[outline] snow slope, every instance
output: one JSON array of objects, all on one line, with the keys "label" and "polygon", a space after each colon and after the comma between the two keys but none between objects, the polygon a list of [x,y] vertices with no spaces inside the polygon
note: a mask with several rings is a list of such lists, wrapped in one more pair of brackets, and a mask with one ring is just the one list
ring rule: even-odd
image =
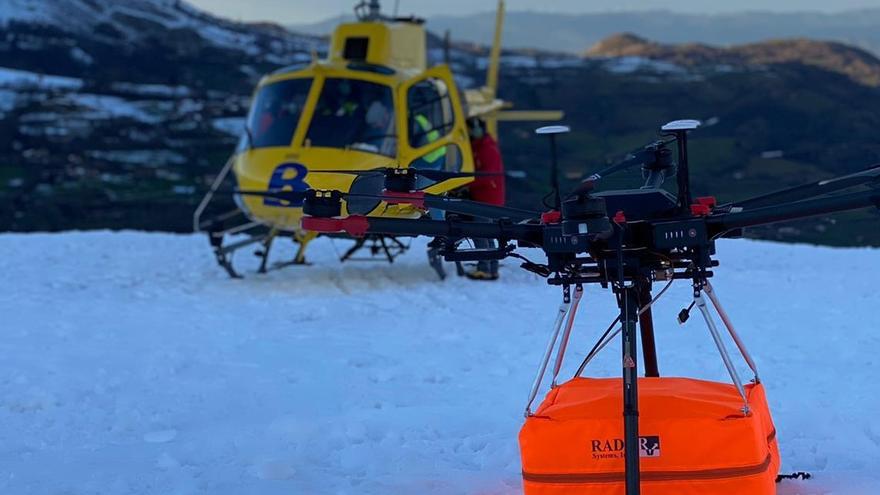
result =
[{"label": "snow slope", "polygon": [[53,27],[61,31],[100,38],[108,34],[101,29],[111,27],[116,33],[109,39],[116,43],[121,41],[114,36],[120,36],[128,42],[138,42],[150,36],[165,35],[184,30],[193,31],[204,40],[216,46],[228,49],[241,50],[254,57],[266,51],[262,37],[269,36],[274,38],[273,46],[268,47],[272,53],[295,49],[306,51],[324,44],[316,37],[292,35],[277,28],[260,27],[221,19],[194,7],[184,0],[4,0],[0,6],[0,26],[19,23]]},{"label": "snow slope", "polygon": [[[399,264],[333,264],[334,246],[322,240],[312,252],[316,266],[231,281],[213,264],[205,238],[137,233],[69,233],[65,234],[0,235],[0,273],[5,284],[0,301],[0,494],[99,494],[515,494],[520,487],[517,436],[523,405],[560,295],[532,275],[507,267],[501,284],[480,285],[457,279],[439,283],[424,263],[423,242]],[[811,470],[817,477],[812,482],[781,484],[779,494],[875,494],[880,492],[880,399],[875,382],[880,370],[876,283],[880,251],[844,250],[724,240],[715,286],[760,365],[775,413],[786,471]],[[726,376],[708,335],[696,317],[680,328],[673,317],[690,297],[684,282],[658,304],[661,372],[723,380]],[[570,375],[585,349],[612,318],[611,296],[589,289],[565,371]],[[617,373],[619,348],[613,345],[590,370],[605,377]],[[257,262],[248,255],[238,261],[252,266]]]}]

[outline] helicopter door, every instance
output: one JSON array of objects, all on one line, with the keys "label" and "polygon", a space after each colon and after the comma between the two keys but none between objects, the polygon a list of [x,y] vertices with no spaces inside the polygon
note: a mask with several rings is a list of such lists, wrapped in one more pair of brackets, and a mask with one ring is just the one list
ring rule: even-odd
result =
[{"label": "helicopter door", "polygon": [[[463,109],[450,72],[446,66],[438,66],[405,83],[400,89],[399,100],[402,104],[402,110],[398,116],[401,135],[399,146],[399,158],[402,166],[424,169],[469,172],[474,171],[474,166]],[[442,190],[449,190],[467,183],[469,179],[457,179],[453,181],[445,181]],[[430,182],[420,184],[419,188],[426,188],[434,184]]]}]

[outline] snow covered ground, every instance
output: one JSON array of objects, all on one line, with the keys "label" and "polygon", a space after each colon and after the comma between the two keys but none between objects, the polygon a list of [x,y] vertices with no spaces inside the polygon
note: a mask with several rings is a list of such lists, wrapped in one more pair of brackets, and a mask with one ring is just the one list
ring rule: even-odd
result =
[{"label": "snow covered ground", "polygon": [[[526,396],[559,299],[559,291],[508,263],[501,283],[480,285],[457,279],[439,283],[425,263],[422,243],[398,264],[335,264],[330,241],[317,244],[310,258],[318,264],[232,282],[213,264],[206,240],[201,237],[136,233],[71,233],[63,234],[0,235],[0,336],[0,493],[6,495],[115,494],[513,494],[519,491],[518,430]],[[877,282],[880,251],[844,250],[723,240],[715,287],[759,363],[774,409],[786,471],[807,470],[817,475],[811,482],[781,484],[779,494],[880,494],[880,399],[877,386],[880,346]],[[681,328],[673,318],[690,297],[684,282],[657,304],[661,372],[725,380],[725,371],[697,315]],[[588,290],[565,372],[571,375],[582,354],[614,316],[609,294]],[[616,375],[619,349],[614,345],[590,369],[595,375]],[[257,259],[240,255],[240,264],[255,266]]]},{"label": "snow covered ground", "polygon": [[36,88],[48,90],[77,90],[81,88],[83,84],[82,79],[68,77],[39,74],[32,72],[0,67],[0,87],[5,88],[23,89]]}]

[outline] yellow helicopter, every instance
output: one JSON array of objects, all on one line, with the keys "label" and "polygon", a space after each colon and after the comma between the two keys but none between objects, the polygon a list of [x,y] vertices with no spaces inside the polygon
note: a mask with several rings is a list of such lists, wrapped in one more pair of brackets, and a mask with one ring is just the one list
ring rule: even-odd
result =
[{"label": "yellow helicopter", "polygon": [[[452,193],[474,181],[474,163],[467,124],[478,118],[493,137],[497,137],[497,121],[546,121],[562,119],[562,112],[507,112],[512,105],[497,98],[504,10],[504,0],[498,2],[495,33],[485,87],[460,91],[447,64],[428,67],[427,36],[423,20],[413,17],[390,17],[383,14],[378,0],[363,0],[354,8],[358,21],[339,25],[333,34],[327,59],[314,58],[309,65],[282,69],[264,77],[256,88],[241,141],[194,214],[194,230],[208,232],[217,262],[233,277],[239,277],[231,262],[234,251],[261,243],[259,272],[266,273],[269,252],[275,238],[290,237],[300,246],[294,260],[276,266],[304,264],[306,248],[317,235],[301,229],[302,203],[255,195],[235,195],[237,209],[204,221],[202,217],[229,174],[233,173],[238,191],[281,191],[330,190],[369,194],[382,192],[384,177],[382,173],[356,173],[391,168],[443,171],[458,173],[440,180],[419,179],[418,189],[437,196]],[[374,199],[349,199],[345,213],[415,219],[427,213],[408,205],[393,205]],[[382,236],[359,237],[340,261],[350,260],[362,248],[391,262],[409,248],[398,238]],[[443,270],[432,261],[442,278]]]}]

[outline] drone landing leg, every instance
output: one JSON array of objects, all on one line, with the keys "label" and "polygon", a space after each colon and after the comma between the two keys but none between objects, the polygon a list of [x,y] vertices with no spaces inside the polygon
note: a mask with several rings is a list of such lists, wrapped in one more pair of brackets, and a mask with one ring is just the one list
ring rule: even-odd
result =
[{"label": "drone landing leg", "polygon": [[701,291],[695,291],[695,300],[696,306],[703,316],[712,337],[718,349],[724,363],[736,388],[743,400],[744,405],[742,410],[744,414],[749,415],[750,409],[747,395],[741,379],[724,344],[716,325],[708,309],[705,299]]},{"label": "drone landing leg", "polygon": [[532,387],[529,396],[525,411],[525,415],[528,419],[532,414],[531,407],[537,395],[550,360],[552,353],[557,341],[563,323],[572,305],[570,294],[570,290],[567,285],[564,289],[564,296],[563,301],[558,310],[557,315],[546,350],[544,354]]},{"label": "drone landing leg", "polygon": [[712,303],[721,319],[738,348],[741,354],[754,374],[754,379],[755,383],[760,383],[760,379],[756,364],[746,347],[743,341],[736,331],[729,317],[720,302],[711,283],[707,279],[704,291]]},{"label": "drone landing leg", "polygon": [[625,465],[626,495],[640,495],[640,460],[639,437],[638,384],[637,353],[637,335],[636,328],[639,317],[639,296],[637,288],[624,286],[619,289],[619,302],[623,327],[622,335],[623,361],[623,405],[625,448]]}]

